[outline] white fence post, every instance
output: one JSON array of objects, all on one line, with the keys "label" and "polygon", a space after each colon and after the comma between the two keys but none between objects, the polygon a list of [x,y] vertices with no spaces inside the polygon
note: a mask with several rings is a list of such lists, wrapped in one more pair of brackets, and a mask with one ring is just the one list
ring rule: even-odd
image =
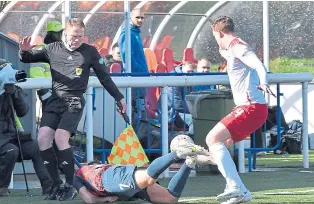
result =
[{"label": "white fence post", "polygon": [[269,4],[267,0],[264,0],[263,3],[263,60],[264,64],[266,67],[267,71],[269,71]]},{"label": "white fence post", "polygon": [[86,121],[87,125],[86,138],[86,150],[87,162],[90,162],[94,160],[93,153],[93,100],[92,102],[93,87],[88,87],[86,94]]},{"label": "white fence post", "polygon": [[72,7],[71,9],[72,2],[68,0],[65,0],[62,4],[62,24],[65,28],[66,21],[71,18],[72,12]]},{"label": "white fence post", "polygon": [[240,173],[245,173],[245,162],[244,147],[244,141],[240,141],[239,143],[238,141],[238,168]]},{"label": "white fence post", "polygon": [[308,132],[308,82],[303,82],[302,85],[302,109],[303,121],[302,128],[303,134],[302,132],[303,146],[303,167],[305,168],[309,168],[309,151]]},{"label": "white fence post", "polygon": [[[168,100],[167,91],[167,87],[162,87],[161,90],[161,122],[162,140],[162,155],[165,155],[169,153],[168,144],[169,138],[168,131]],[[169,170],[168,168],[165,172],[164,170],[163,176],[167,178],[168,176],[169,178]]]},{"label": "white fence post", "polygon": [[[125,35],[125,47],[126,53],[131,53],[131,29],[130,10],[131,12],[130,1],[128,0],[124,0],[124,11]],[[132,125],[132,101],[131,88],[127,88],[126,91],[126,96],[127,102],[126,100],[127,106],[127,113],[130,117],[130,122]],[[131,54],[127,54],[125,57],[125,70],[123,70],[127,73],[131,73]]]}]

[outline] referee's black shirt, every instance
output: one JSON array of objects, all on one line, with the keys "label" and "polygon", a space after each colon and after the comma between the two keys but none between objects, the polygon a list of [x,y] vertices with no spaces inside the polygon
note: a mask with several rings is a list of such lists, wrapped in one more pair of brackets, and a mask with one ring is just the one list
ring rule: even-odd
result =
[{"label": "referee's black shirt", "polygon": [[99,54],[95,47],[84,43],[80,47],[73,51],[68,50],[62,42],[56,42],[48,45],[41,50],[20,51],[20,60],[25,63],[46,62],[50,64],[52,79],[52,88],[53,92],[58,93],[66,92],[71,93],[80,93],[82,94],[86,91],[89,77],[90,69],[92,67],[100,82],[109,93],[109,94],[113,96],[116,101],[120,101],[123,97],[123,96],[107,72],[103,59]]}]

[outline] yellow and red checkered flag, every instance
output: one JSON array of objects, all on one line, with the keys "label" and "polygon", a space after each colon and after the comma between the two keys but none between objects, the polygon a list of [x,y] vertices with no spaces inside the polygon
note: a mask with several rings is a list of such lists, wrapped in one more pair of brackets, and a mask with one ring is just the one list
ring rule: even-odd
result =
[{"label": "yellow and red checkered flag", "polygon": [[138,138],[131,125],[129,125],[120,135],[116,140],[113,146],[111,153],[108,158],[109,164],[119,165],[134,164],[138,167],[141,167],[147,164],[149,161],[145,153],[143,148],[138,139]]}]

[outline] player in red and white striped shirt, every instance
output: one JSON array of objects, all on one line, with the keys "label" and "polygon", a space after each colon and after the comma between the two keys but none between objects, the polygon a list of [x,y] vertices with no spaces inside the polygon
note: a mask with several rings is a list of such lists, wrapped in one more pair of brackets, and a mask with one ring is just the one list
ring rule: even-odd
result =
[{"label": "player in red and white striped shirt", "polygon": [[227,71],[236,106],[231,113],[221,120],[207,135],[206,140],[209,150],[214,161],[217,165],[221,173],[225,177],[227,184],[224,193],[217,196],[217,200],[225,204],[246,203],[250,203],[251,199],[251,195],[242,182],[238,174],[234,163],[224,143],[231,141],[238,142],[243,140],[249,135],[265,123],[268,113],[267,104],[264,97],[263,91],[274,95],[268,85],[266,68],[248,45],[234,34],[234,24],[231,18],[224,16],[216,18],[212,26],[213,34],[219,46],[220,53],[227,61]]}]

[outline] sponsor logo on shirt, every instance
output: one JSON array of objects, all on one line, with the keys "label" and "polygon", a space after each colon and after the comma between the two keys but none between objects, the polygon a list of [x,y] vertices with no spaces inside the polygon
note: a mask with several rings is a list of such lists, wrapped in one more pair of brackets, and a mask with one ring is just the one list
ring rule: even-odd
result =
[{"label": "sponsor logo on shirt", "polygon": [[69,164],[65,161],[63,161],[62,165],[66,165]]}]

